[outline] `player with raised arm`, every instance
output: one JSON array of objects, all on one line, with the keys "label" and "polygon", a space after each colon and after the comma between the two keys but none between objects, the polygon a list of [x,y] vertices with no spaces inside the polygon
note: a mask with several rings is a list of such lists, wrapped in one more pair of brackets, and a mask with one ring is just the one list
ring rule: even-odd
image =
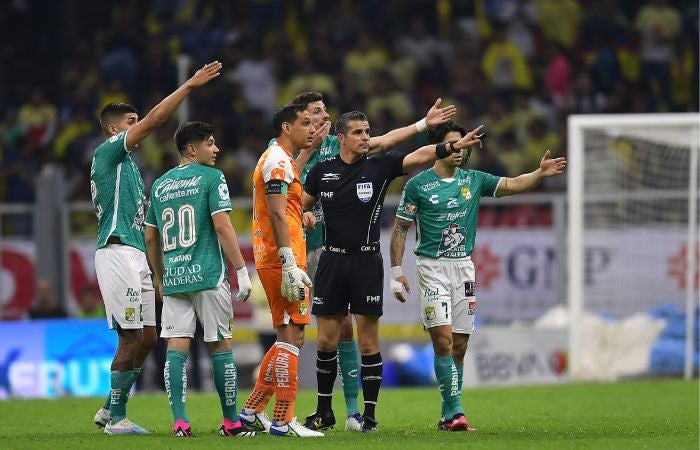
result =
[{"label": "player with raised arm", "polygon": [[221,171],[213,167],[219,152],[213,135],[214,126],[201,122],[189,122],[181,124],[175,135],[175,142],[181,157],[180,163],[155,181],[150,196],[150,205],[145,223],[148,254],[156,279],[162,282],[163,304],[161,336],[167,339],[167,353],[164,373],[165,385],[174,419],[174,435],[178,437],[192,436],[192,432],[185,406],[187,387],[185,366],[191,342],[194,337],[197,319],[202,324],[205,341],[209,347],[215,387],[219,396],[223,417],[219,435],[246,437],[255,435],[255,430],[243,425],[238,418],[236,405],[237,387],[237,370],[232,351],[232,305],[226,258],[236,267],[239,290],[237,300],[246,301],[250,293],[252,286],[229,215],[231,204],[225,177]]},{"label": "player with raised arm", "polygon": [[94,422],[108,434],[148,434],[146,430],[126,419],[126,406],[129,391],[140,372],[142,363],[157,340],[155,328],[155,299],[156,295],[145,253],[146,249],[143,225],[144,217],[144,183],[139,171],[130,154],[155,128],[162,126],[190,92],[219,76],[222,65],[217,61],[205,65],[181,86],[158,104],[141,121],[134,106],[123,103],[111,103],[101,111],[100,122],[106,140],[95,149],[90,176],[92,201],[98,221],[97,250],[95,256],[95,268],[106,311],[109,328],[117,331],[119,338],[110,373],[110,393],[102,408],[95,414]]},{"label": "player with raised arm", "polygon": [[382,314],[383,270],[382,256],[379,252],[379,217],[388,186],[393,179],[480,141],[474,137],[478,128],[448,148],[444,144],[424,146],[407,155],[395,152],[368,158],[370,135],[369,123],[363,112],[344,113],[335,125],[340,149],[339,155],[332,159],[317,163],[308,174],[302,201],[306,210],[319,200],[324,214],[325,239],[316,275],[312,314],[316,316],[318,327],[317,358],[318,401],[316,414],[322,418],[331,415],[332,388],[337,374],[335,357],[339,340],[341,323],[349,311],[357,320],[364,407],[360,432],[376,432],[375,409],[382,378],[382,359],[379,351],[378,320]]},{"label": "player with raised arm", "polygon": [[[291,102],[303,104],[316,130],[312,143],[298,152],[296,158],[297,166],[301,170],[300,179],[303,185],[310,170],[319,162],[335,158],[339,153],[338,137],[334,134],[329,134],[331,123],[322,94],[317,92],[308,92],[297,95]],[[358,379],[359,368],[357,348],[353,338],[352,315],[347,315],[342,322],[338,347],[337,360],[340,370],[346,409],[345,430],[359,430],[361,426],[361,418],[357,402],[359,386]],[[446,122],[455,114],[455,106],[440,107],[441,99],[437,99],[424,118],[413,124],[393,130],[383,135],[371,137],[369,141],[369,154],[375,154],[396,146],[429,127]],[[306,226],[307,274],[313,282],[323,243],[323,213],[318,203],[313,206],[311,211],[305,214],[307,222],[314,217],[318,225],[313,228]],[[315,412],[306,417],[304,425],[309,429],[320,430],[335,426],[335,417],[332,412],[323,417]],[[311,293],[312,299],[314,294],[312,288]]]},{"label": "player with raised arm", "polygon": [[[435,353],[434,368],[442,398],[442,416],[438,425],[440,430],[462,431],[476,431],[469,427],[461,401],[461,390],[464,358],[470,334],[474,332],[474,322],[477,304],[475,294],[475,268],[470,256],[474,248],[480,198],[486,196],[498,197],[526,192],[538,186],[544,178],[560,174],[566,166],[565,158],[550,159],[548,150],[544,155],[537,170],[514,178],[499,177],[479,171],[461,169],[462,152],[454,153],[450,157],[439,160],[430,168],[413,177],[405,186],[398,209],[390,247],[392,292],[399,301],[406,302],[402,287],[411,292],[401,267],[405,246],[406,234],[412,222],[416,222],[417,245],[414,252],[418,256],[416,264],[417,280],[422,320],[431,337]],[[453,122],[430,129],[429,142],[447,145],[462,139],[468,132]]]},{"label": "player with raised arm", "polygon": [[[299,350],[304,341],[304,327],[310,323],[308,287],[312,284],[305,272],[306,264],[306,253],[303,230],[301,202],[302,186],[292,152],[311,144],[315,130],[309,115],[302,104],[288,104],[276,111],[273,118],[273,126],[277,135],[276,140],[261,156],[253,174],[254,189],[253,212],[253,250],[257,271],[267,296],[277,337],[277,341],[262,359],[259,375],[254,388],[239,416],[243,423],[277,436],[320,437],[322,433],[308,429],[298,423],[294,413],[297,394],[297,376]],[[273,393],[275,397],[273,422],[265,415],[264,410]]]}]

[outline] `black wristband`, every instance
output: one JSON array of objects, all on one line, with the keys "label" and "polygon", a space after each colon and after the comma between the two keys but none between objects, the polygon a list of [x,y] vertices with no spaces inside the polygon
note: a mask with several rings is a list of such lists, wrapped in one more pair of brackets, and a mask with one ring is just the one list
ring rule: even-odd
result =
[{"label": "black wristband", "polygon": [[443,159],[449,156],[451,152],[448,152],[446,148],[446,144],[442,143],[438,143],[440,144],[436,144],[435,153],[435,154],[439,159]]}]

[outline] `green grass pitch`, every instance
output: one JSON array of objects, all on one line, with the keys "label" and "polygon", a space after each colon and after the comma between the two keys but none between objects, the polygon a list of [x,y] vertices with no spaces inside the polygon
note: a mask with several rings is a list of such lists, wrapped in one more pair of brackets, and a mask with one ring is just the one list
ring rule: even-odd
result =
[{"label": "green grass pitch", "polygon": [[[698,381],[657,380],[619,383],[528,387],[466,389],[463,398],[471,424],[479,429],[476,433],[437,432],[436,427],[440,404],[437,388],[387,389],[380,393],[378,410],[379,432],[374,434],[344,432],[342,392],[337,391],[334,400],[334,410],[339,421],[338,427],[327,432],[325,438],[313,439],[282,438],[263,435],[249,439],[218,437],[217,430],[221,419],[218,398],[212,394],[192,394],[187,397],[188,412],[195,436],[191,439],[178,439],[171,436],[172,418],[165,394],[138,394],[129,401],[129,417],[152,432],[150,436],[107,436],[92,423],[92,418],[100,403],[101,399],[15,400],[0,402],[0,449],[42,448],[46,449],[113,448],[155,449],[168,448],[235,448],[241,449],[312,448],[391,448],[431,450],[435,448],[506,449],[574,449],[589,448],[622,449],[698,449],[698,402],[699,398]],[[315,406],[315,392],[301,391],[297,405],[300,422]],[[239,408],[246,399],[248,392],[239,392]]]}]

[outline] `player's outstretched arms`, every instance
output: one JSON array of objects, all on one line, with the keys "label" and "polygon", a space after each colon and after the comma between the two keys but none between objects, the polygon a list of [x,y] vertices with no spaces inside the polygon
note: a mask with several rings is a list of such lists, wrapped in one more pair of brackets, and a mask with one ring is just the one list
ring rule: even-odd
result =
[{"label": "player's outstretched arms", "polygon": [[545,178],[561,174],[566,167],[567,162],[564,157],[560,157],[551,159],[549,150],[547,150],[543,156],[540,163],[540,167],[536,170],[532,172],[520,175],[514,178],[503,178],[498,187],[496,193],[496,197],[500,197],[504,196],[513,195],[529,191],[538,186]]},{"label": "player's outstretched arms", "polygon": [[391,289],[396,299],[403,303],[407,302],[401,289],[405,288],[406,292],[410,293],[410,287],[408,281],[402,272],[402,261],[405,249],[405,244],[406,236],[412,222],[396,217],[395,223],[390,244],[391,275],[390,284]]},{"label": "player's outstretched arms", "polygon": [[204,66],[200,69],[187,81],[152,109],[146,116],[131,127],[128,132],[126,139],[126,145],[131,151],[156,128],[164,125],[172,114],[191,91],[202,86],[220,75],[222,65],[219,61],[214,61]]},{"label": "player's outstretched arms", "polygon": [[427,165],[439,159],[445,158],[452,153],[460,152],[473,145],[481,146],[481,141],[478,136],[480,131],[484,125],[480,126],[469,132],[461,139],[453,142],[427,145],[416,150],[406,156],[403,161],[403,174],[408,173],[416,168]]},{"label": "player's outstretched arms", "polygon": [[396,146],[410,138],[416,134],[426,131],[430,127],[442,124],[453,118],[457,110],[453,104],[440,109],[442,99],[438,98],[435,103],[429,110],[424,118],[414,124],[390,131],[384,135],[370,138],[370,154],[375,154],[387,150]]}]

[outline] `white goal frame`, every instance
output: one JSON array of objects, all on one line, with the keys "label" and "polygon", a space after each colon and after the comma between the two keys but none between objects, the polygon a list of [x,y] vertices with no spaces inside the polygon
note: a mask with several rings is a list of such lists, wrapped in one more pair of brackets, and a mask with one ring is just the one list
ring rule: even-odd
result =
[{"label": "white goal frame", "polygon": [[[568,162],[567,166],[568,188],[567,196],[568,210],[567,252],[568,275],[567,293],[569,309],[569,372],[572,382],[579,379],[583,336],[581,319],[583,311],[584,293],[584,227],[584,203],[586,199],[584,188],[584,131],[593,128],[611,127],[670,126],[688,126],[691,131],[686,138],[690,148],[688,207],[688,246],[686,270],[686,280],[692,280],[697,266],[694,249],[698,238],[698,168],[700,129],[700,114],[696,113],[660,114],[572,115],[568,117]],[[684,379],[691,379],[693,371],[693,310],[698,301],[694,296],[693,282],[688,282],[686,286],[686,331]]]}]

